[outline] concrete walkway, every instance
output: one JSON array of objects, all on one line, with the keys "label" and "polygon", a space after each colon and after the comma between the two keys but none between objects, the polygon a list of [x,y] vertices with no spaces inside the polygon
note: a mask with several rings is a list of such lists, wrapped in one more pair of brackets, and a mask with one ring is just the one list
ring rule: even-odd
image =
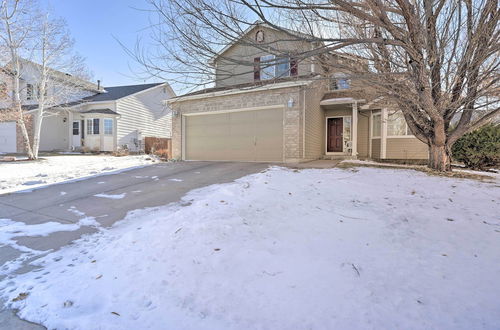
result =
[{"label": "concrete walkway", "polygon": [[342,160],[313,160],[311,161],[293,164],[287,164],[286,166],[290,168],[299,169],[324,169],[333,168],[337,166]]},{"label": "concrete walkway", "polygon": [[[181,162],[179,163],[164,163],[131,170],[116,174],[100,176],[77,182],[58,184],[35,190],[31,192],[0,195],[0,219],[8,219],[29,224],[36,224],[51,221],[63,223],[77,223],[82,217],[81,213],[94,218],[103,226],[110,226],[125,217],[128,211],[149,207],[165,205],[177,201],[190,190],[213,184],[229,182],[246,175],[264,170],[269,165],[260,163],[196,162]],[[97,231],[90,227],[83,227],[76,231],[68,232],[57,232],[45,237],[20,237],[16,243],[30,248],[43,251],[61,248],[84,234]],[[11,310],[0,310],[0,329],[44,329],[44,327],[20,320]],[[19,256],[20,252],[8,246],[0,247],[0,265]],[[96,198],[96,194],[116,195],[125,194],[122,199]],[[28,261],[17,273],[29,271],[33,268],[27,265]]]}]

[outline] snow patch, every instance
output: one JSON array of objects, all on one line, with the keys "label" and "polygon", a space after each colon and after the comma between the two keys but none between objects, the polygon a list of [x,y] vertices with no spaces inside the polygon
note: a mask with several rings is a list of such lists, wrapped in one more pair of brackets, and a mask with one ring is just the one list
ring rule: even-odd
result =
[{"label": "snow patch", "polygon": [[[228,184],[215,185],[191,191],[177,204],[129,212],[126,218],[112,227],[82,238],[73,244],[39,259],[33,264],[42,267],[41,272],[30,272],[0,281],[0,293],[10,308],[16,308],[20,317],[52,328],[89,329],[281,329],[494,329],[500,320],[498,275],[500,271],[499,227],[496,217],[500,208],[500,192],[494,184],[451,178],[434,177],[414,171],[365,168],[296,171],[274,167],[265,172],[249,176]],[[12,301],[21,295],[26,299]]]},{"label": "snow patch", "polygon": [[181,182],[184,180],[180,179],[178,179],[172,178],[174,179],[169,179],[169,181],[177,182]]},{"label": "snow patch", "polygon": [[24,190],[28,186],[31,188],[39,188],[51,184],[81,180],[96,176],[113,174],[136,168],[154,164],[155,160],[143,155],[137,156],[114,157],[109,155],[60,155],[56,156],[47,156],[42,160],[34,162],[0,162],[0,193],[23,192],[29,192],[32,190]]},{"label": "snow patch", "polygon": [[125,197],[126,195],[126,193],[118,194],[113,194],[115,195],[100,193],[102,194],[95,194],[94,196],[96,197],[112,199],[121,199]]}]

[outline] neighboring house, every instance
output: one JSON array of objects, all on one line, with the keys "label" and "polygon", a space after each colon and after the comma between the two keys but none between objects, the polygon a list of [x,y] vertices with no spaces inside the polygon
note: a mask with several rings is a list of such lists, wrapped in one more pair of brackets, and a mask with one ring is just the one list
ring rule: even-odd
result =
[{"label": "neighboring house", "polygon": [[[326,75],[313,60],[298,61],[292,56],[297,50],[311,49],[311,45],[304,41],[281,41],[291,39],[288,35],[265,24],[257,23],[243,34],[239,40],[225,47],[213,60],[216,78],[215,87],[172,98],[168,102],[173,110],[172,137],[174,158],[190,160],[266,161],[277,162],[296,162],[324,158],[342,158],[407,159],[424,159],[428,157],[427,146],[411,134],[401,113],[378,107],[365,96],[362,88],[353,87],[349,77],[339,72],[331,73],[329,79],[320,79]],[[271,49],[278,49],[280,54],[289,52],[290,57],[281,59],[276,66],[265,66],[266,61],[274,58]],[[241,63],[241,58],[254,63],[253,70]],[[262,47],[251,46],[250,39],[262,43]],[[342,55],[337,55],[336,60],[342,60]],[[263,51],[268,46],[270,51]]]},{"label": "neighboring house", "polygon": [[[71,85],[71,91],[65,94],[65,102],[56,102],[50,108],[50,115],[43,118],[40,139],[40,151],[64,151],[75,150],[112,151],[119,149],[128,149],[132,151],[143,151],[145,137],[171,138],[171,113],[165,104],[164,100],[176,95],[167,83],[160,83],[110,87],[103,88],[99,86],[59,72],[66,76],[60,81],[64,86]],[[5,121],[0,123],[0,152],[24,152],[23,139],[14,122]],[[26,110],[26,114],[32,113],[38,109],[36,99],[37,89],[33,75],[36,70],[22,70],[30,74],[22,75],[22,92],[23,106]],[[49,97],[52,92],[56,94],[54,89],[62,87],[55,84],[47,88]]]}]

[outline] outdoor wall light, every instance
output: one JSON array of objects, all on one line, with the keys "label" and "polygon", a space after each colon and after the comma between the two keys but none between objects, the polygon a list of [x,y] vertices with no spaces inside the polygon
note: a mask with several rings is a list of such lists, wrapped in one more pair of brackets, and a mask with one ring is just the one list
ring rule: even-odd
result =
[{"label": "outdoor wall light", "polygon": [[295,99],[291,98],[289,99],[287,104],[289,108],[292,108],[294,105],[294,100]]},{"label": "outdoor wall light", "polygon": [[63,123],[66,123],[67,122],[67,118],[65,116],[63,119]]}]

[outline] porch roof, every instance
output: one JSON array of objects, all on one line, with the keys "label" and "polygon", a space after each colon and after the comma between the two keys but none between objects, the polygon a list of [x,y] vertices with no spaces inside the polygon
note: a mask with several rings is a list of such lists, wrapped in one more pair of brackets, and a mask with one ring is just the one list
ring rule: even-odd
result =
[{"label": "porch roof", "polygon": [[333,98],[325,99],[320,102],[320,105],[324,106],[328,105],[332,105],[351,104],[356,102],[359,103],[357,104],[367,102],[363,99],[357,99],[350,97],[345,97],[343,98]]},{"label": "porch roof", "polygon": [[93,109],[81,112],[79,113],[84,114],[103,114],[119,116],[120,115],[116,112],[106,108],[107,109]]}]

